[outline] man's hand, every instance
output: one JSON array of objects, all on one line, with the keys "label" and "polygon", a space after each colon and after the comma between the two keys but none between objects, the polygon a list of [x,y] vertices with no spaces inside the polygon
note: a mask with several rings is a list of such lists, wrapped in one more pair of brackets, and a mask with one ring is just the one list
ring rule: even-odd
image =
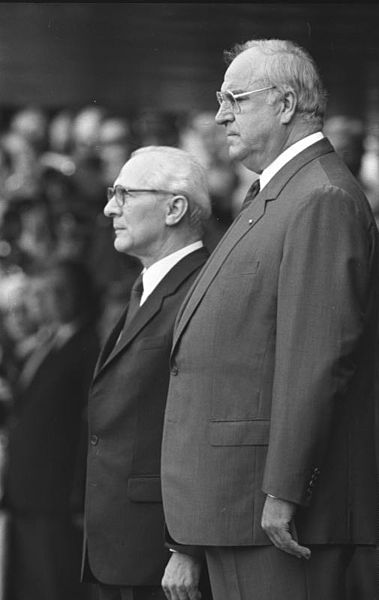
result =
[{"label": "man's hand", "polygon": [[199,560],[189,555],[183,553],[174,552],[171,557],[166,567],[162,582],[162,588],[168,600],[200,600],[201,596],[198,587],[201,569],[201,564]]},{"label": "man's hand", "polygon": [[294,503],[267,496],[263,511],[261,524],[263,529],[269,538],[276,547],[281,550],[297,557],[309,559],[311,555],[310,549],[299,545],[296,540],[296,534],[292,520],[296,510],[296,506]]}]

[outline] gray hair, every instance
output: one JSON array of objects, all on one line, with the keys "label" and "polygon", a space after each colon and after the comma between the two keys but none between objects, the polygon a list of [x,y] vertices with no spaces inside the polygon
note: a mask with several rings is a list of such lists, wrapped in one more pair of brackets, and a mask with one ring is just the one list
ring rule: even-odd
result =
[{"label": "gray hair", "polygon": [[297,97],[297,112],[304,120],[318,128],[322,127],[324,117],[326,109],[327,94],[322,82],[318,69],[311,55],[303,48],[292,41],[275,39],[259,39],[248,41],[242,44],[236,44],[231,51],[225,51],[224,56],[227,63],[232,62],[237,55],[252,48],[257,48],[268,57],[265,83],[276,87],[271,93],[271,101],[274,101],[278,94],[283,95],[290,90],[294,91]]},{"label": "gray hair", "polygon": [[164,188],[187,198],[189,206],[189,221],[190,227],[201,234],[204,232],[204,224],[211,214],[211,206],[206,172],[204,168],[195,157],[186,151],[171,146],[147,146],[137,149],[132,153],[131,158],[146,154],[154,157],[154,161],[150,164],[147,176],[149,185],[159,188]]}]

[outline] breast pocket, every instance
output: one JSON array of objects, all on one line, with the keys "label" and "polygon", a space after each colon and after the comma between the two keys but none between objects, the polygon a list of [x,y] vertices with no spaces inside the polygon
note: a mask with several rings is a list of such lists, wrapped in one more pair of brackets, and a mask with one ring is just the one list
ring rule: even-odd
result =
[{"label": "breast pocket", "polygon": [[151,336],[142,338],[139,342],[139,345],[140,349],[149,349],[162,348],[166,346],[169,342],[168,336],[162,335],[164,336]]}]

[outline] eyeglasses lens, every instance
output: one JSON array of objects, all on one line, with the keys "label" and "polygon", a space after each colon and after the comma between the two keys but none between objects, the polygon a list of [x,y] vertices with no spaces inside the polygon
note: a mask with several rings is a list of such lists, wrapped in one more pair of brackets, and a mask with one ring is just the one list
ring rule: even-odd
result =
[{"label": "eyeglasses lens", "polygon": [[113,197],[118,205],[121,209],[124,205],[125,203],[125,196],[124,191],[121,186],[118,186],[114,187],[109,187],[107,190],[107,200],[110,201]]},{"label": "eyeglasses lens", "polygon": [[224,104],[224,106],[227,110],[231,110],[235,113],[238,113],[240,109],[239,106],[238,102],[230,92],[226,91],[227,92],[217,92],[217,99],[220,105]]}]

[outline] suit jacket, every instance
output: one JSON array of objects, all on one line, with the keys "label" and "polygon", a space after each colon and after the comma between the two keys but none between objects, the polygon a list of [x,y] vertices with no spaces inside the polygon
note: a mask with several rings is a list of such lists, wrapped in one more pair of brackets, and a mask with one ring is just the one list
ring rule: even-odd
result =
[{"label": "suit jacket", "polygon": [[184,297],[207,257],[207,251],[203,248],[185,257],[165,276],[135,315],[119,343],[114,347],[122,326],[123,317],[108,339],[99,360],[91,390],[89,408],[90,439],[88,456],[85,523],[85,552],[93,575],[102,583],[124,586],[159,585],[169,555],[164,546],[164,523],[161,496],[160,471],[160,456],[163,421],[169,378],[169,360],[175,316]]},{"label": "suit jacket", "polygon": [[171,373],[162,446],[162,481],[164,506],[169,533],[178,543],[206,545],[249,545],[270,543],[261,526],[261,516],[266,492],[299,505],[295,521],[301,543],[375,543],[374,392],[373,375],[378,295],[378,234],[369,205],[355,179],[325,138],[302,152],[280,170],[246,210],[241,212],[214,252],[178,314],[171,358]]},{"label": "suit jacket", "polygon": [[8,458],[7,470],[4,483],[5,495],[4,504],[16,513],[42,515],[63,515],[83,511],[86,457],[86,446],[81,443],[87,436],[86,412],[88,392],[99,350],[97,334],[90,325],[77,330],[69,340],[60,347],[53,348],[46,354],[16,399],[15,409],[9,433]]}]

